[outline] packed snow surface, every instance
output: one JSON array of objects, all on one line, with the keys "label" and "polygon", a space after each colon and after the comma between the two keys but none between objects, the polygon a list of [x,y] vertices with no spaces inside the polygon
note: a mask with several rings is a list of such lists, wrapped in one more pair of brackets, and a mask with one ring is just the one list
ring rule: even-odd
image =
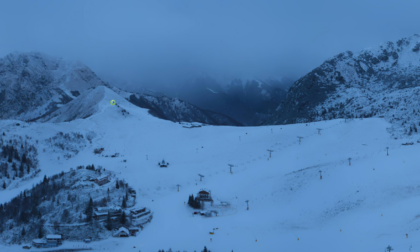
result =
[{"label": "packed snow surface", "polygon": [[[74,168],[79,165],[94,164],[119,173],[119,178],[124,179],[137,191],[137,205],[149,207],[154,213],[154,218],[137,237],[113,238],[89,243],[65,241],[59,249],[81,246],[91,247],[96,251],[127,251],[156,252],[160,249],[178,251],[201,251],[205,246],[212,251],[337,251],[344,252],[383,251],[389,245],[398,251],[420,251],[420,215],[419,158],[420,144],[404,146],[405,140],[391,138],[386,129],[391,125],[380,118],[348,121],[336,120],[306,124],[254,127],[234,127],[206,126],[194,128],[185,128],[180,124],[154,118],[145,110],[134,106],[106,87],[103,97],[99,102],[96,113],[89,118],[60,123],[32,123],[22,127],[14,126],[16,121],[0,120],[0,128],[8,134],[28,135],[40,140],[38,149],[42,151],[45,140],[61,132],[96,132],[96,137],[83,150],[68,160],[56,157],[65,154],[48,150],[39,152],[39,166],[42,171],[34,180],[21,182],[20,187],[0,191],[0,203],[5,203],[24,189],[30,188],[44,177]],[[214,200],[213,209],[219,209],[217,217],[192,216],[193,209],[185,204],[191,194],[196,195],[200,189],[210,190]],[[93,154],[93,148],[104,148],[104,156],[120,152],[120,157],[108,158]],[[2,246],[0,251],[23,251],[22,245]],[[108,103],[111,99],[116,99],[121,108],[129,111],[129,116],[119,113],[119,108]],[[164,159],[171,164],[167,168],[159,168],[158,163]],[[230,175],[228,163],[235,165]],[[229,206],[222,206],[220,201],[229,202]],[[268,149],[274,150],[270,159]],[[205,176],[201,182],[198,173]],[[297,136],[303,137],[300,145]],[[249,200],[249,211],[247,207],[245,200]],[[316,128],[322,128],[320,136]],[[385,148],[389,146],[389,157]],[[181,187],[178,193],[176,184]]]}]

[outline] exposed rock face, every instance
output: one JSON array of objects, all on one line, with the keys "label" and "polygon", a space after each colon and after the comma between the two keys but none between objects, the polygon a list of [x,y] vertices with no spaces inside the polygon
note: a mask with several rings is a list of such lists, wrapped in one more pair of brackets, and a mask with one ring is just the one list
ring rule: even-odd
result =
[{"label": "exposed rock face", "polygon": [[351,117],[383,117],[393,123],[393,133],[411,133],[416,132],[420,121],[419,103],[420,79],[420,35],[414,35],[408,38],[401,39],[394,43],[390,42],[355,53],[349,51],[340,54],[326,61],[321,65],[294,83],[290,89],[286,99],[281,102],[274,116],[267,120],[264,124],[286,124],[300,122],[316,121],[327,119]]},{"label": "exposed rock face", "polygon": [[149,113],[159,118],[177,122],[199,122],[214,125],[221,125],[242,126],[242,124],[227,116],[212,111],[204,110],[183,101],[176,98],[170,98],[165,96],[157,97],[144,94],[141,95],[137,94],[131,94],[127,100],[131,102],[131,103],[140,107],[149,109]]}]

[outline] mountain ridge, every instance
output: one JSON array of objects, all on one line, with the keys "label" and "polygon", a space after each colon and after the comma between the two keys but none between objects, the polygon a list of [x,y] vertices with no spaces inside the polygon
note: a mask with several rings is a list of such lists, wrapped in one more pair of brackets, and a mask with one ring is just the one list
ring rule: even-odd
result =
[{"label": "mountain ridge", "polygon": [[415,35],[393,42],[387,42],[355,53],[348,51],[337,55],[328,59],[322,64],[295,82],[289,90],[287,97],[280,103],[275,114],[263,124],[278,124],[301,123],[339,118],[352,118],[383,117],[392,123],[391,132],[396,136],[403,134],[411,134],[417,132],[417,126],[420,120],[419,104],[420,96],[420,35]]},{"label": "mountain ridge", "polygon": [[[196,122],[217,125],[228,125],[241,126],[242,124],[225,115],[201,109],[178,99],[159,96],[152,96],[148,94],[141,94],[131,93],[118,89],[103,81],[88,67],[79,61],[66,61],[61,58],[53,57],[43,53],[37,52],[22,53],[14,52],[0,59],[0,119],[14,119],[23,121],[34,122],[57,121],[55,122],[67,121],[90,116],[96,112],[95,104],[79,100],[88,98],[83,94],[87,92],[97,101],[100,96],[98,92],[92,92],[96,87],[103,86],[111,89],[133,103],[149,110],[151,114],[160,118],[177,122],[181,121],[190,122]],[[142,99],[141,105],[133,98],[137,96]],[[75,111],[81,113],[76,116]]]}]

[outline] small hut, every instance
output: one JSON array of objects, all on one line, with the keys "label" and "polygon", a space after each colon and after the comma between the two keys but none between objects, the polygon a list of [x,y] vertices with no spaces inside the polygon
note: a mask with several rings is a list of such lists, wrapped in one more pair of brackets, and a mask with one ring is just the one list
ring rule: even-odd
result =
[{"label": "small hut", "polygon": [[130,233],[129,232],[126,228],[122,227],[118,229],[114,234],[114,236],[119,237],[129,237]]},{"label": "small hut", "polygon": [[169,163],[165,162],[164,158],[161,163],[160,161],[158,164],[161,168],[165,168],[168,167]]}]

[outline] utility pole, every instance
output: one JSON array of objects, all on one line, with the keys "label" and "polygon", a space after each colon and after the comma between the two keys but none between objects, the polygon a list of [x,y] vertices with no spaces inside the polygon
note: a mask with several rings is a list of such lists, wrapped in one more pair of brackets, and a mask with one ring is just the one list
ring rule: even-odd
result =
[{"label": "utility pole", "polygon": [[247,203],[247,210],[249,210],[249,205],[248,204],[249,200],[244,201]]},{"label": "utility pole", "polygon": [[202,181],[202,179],[204,176],[200,174],[198,174],[200,177],[200,181]]},{"label": "utility pole", "polygon": [[318,133],[320,135],[322,134],[320,133],[322,129],[318,128],[317,127]]},{"label": "utility pole", "polygon": [[177,184],[176,186],[178,187],[178,193],[179,191],[179,186],[181,185]]},{"label": "utility pole", "polygon": [[227,165],[230,167],[230,173],[233,174],[232,169],[233,166],[234,168],[234,165],[230,164]]},{"label": "utility pole", "polygon": [[353,158],[348,158],[349,162],[349,167],[351,164],[351,159]]},{"label": "utility pole", "polygon": [[301,139],[304,137],[298,137],[300,136],[296,137],[299,138],[299,146],[301,142]]},{"label": "utility pole", "polygon": [[387,151],[387,156],[389,156],[388,151],[389,147],[386,147]]},{"label": "utility pole", "polygon": [[271,153],[275,150],[266,150],[269,151],[270,155],[270,159],[271,157]]}]

